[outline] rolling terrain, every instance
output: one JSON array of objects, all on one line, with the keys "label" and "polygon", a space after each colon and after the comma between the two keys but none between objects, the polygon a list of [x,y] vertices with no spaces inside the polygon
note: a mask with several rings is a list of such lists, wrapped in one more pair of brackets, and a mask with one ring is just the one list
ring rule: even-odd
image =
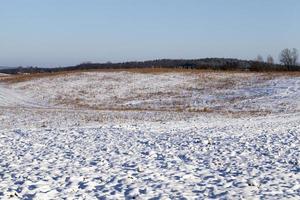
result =
[{"label": "rolling terrain", "polygon": [[59,73],[48,75],[18,75],[1,78],[0,88],[0,199],[105,199],[177,199],[275,199],[300,198],[300,77],[299,73],[268,73],[218,72],[195,70],[107,70],[84,72]]}]

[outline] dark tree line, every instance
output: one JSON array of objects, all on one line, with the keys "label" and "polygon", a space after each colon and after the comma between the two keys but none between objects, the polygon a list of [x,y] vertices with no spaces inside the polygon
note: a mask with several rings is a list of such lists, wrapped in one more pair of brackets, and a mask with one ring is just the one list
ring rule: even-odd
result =
[{"label": "dark tree line", "polygon": [[30,73],[53,72],[79,70],[105,69],[120,69],[143,68],[174,68],[197,69],[225,70],[231,70],[254,71],[285,71],[289,70],[294,71],[300,71],[300,67],[295,65],[291,66],[275,64],[273,62],[250,61],[234,59],[218,58],[206,58],[204,59],[192,59],[188,60],[184,59],[165,59],[136,62],[110,63],[84,63],[74,66],[54,68],[47,68],[31,67],[25,68],[21,67],[10,69],[4,69],[0,70],[0,73],[16,74],[19,73]]}]

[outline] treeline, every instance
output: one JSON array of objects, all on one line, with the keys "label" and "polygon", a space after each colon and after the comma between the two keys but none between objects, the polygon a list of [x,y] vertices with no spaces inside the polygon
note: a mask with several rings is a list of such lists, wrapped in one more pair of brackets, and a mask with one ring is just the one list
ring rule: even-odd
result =
[{"label": "treeline", "polygon": [[206,58],[204,59],[192,59],[188,60],[184,59],[165,59],[145,61],[140,62],[136,61],[134,62],[112,63],[91,63],[89,62],[80,64],[75,66],[63,67],[50,68],[30,67],[22,67],[6,69],[0,69],[0,73],[14,74],[23,73],[32,73],[55,72],[77,70],[84,70],[107,69],[120,69],[143,68],[173,68],[196,69],[226,70],[254,71],[300,71],[300,66],[295,65],[291,66],[282,65],[264,62],[258,61],[250,61],[234,59],[218,58]]}]

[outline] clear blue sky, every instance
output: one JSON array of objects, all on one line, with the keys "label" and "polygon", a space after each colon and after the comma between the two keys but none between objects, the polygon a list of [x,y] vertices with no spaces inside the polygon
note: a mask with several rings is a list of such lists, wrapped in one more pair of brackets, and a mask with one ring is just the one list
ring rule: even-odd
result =
[{"label": "clear blue sky", "polygon": [[259,53],[265,57],[270,54],[277,58],[280,50],[286,47],[300,49],[300,0],[294,0],[0,0],[0,66],[35,65],[48,67],[72,65],[87,61],[99,62],[114,61],[143,60],[161,58],[191,58],[214,57],[232,57],[244,59],[254,59]]}]

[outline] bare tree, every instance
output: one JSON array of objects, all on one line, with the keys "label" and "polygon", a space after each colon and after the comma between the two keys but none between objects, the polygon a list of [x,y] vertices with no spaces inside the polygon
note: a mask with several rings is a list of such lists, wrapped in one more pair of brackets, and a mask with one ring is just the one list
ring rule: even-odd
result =
[{"label": "bare tree", "polygon": [[297,65],[298,63],[299,54],[297,49],[295,48],[294,47],[292,53],[293,61],[293,65]]},{"label": "bare tree", "polygon": [[298,50],[295,48],[291,49],[286,49],[282,50],[282,51],[279,57],[281,63],[285,65],[290,69],[291,67],[296,65],[297,64],[298,56],[299,58]]},{"label": "bare tree", "polygon": [[264,62],[263,57],[260,55],[258,55],[256,59],[257,62]]},{"label": "bare tree", "polygon": [[267,63],[272,64],[274,64],[274,59],[270,54],[267,58]]}]

